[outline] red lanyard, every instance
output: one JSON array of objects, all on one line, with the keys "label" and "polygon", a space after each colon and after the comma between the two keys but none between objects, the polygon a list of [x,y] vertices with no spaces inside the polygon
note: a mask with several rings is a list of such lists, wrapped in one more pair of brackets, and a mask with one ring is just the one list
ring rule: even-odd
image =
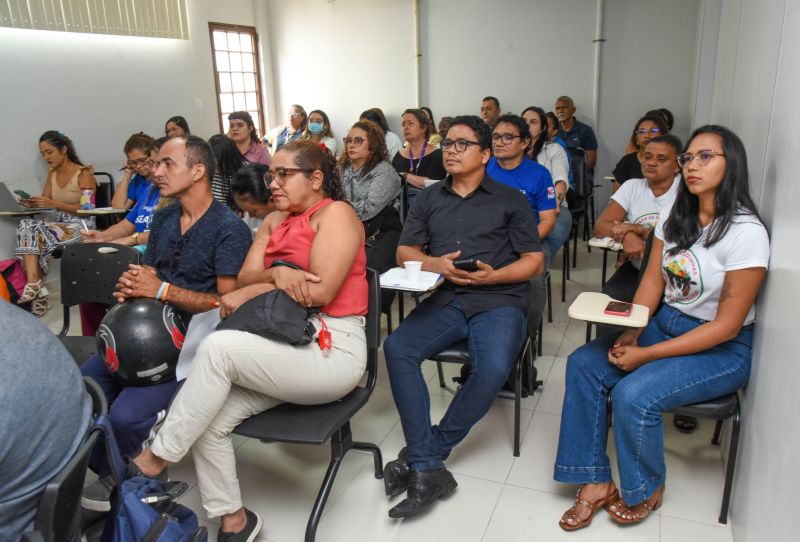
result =
[{"label": "red lanyard", "polygon": [[415,167],[413,152],[410,144],[409,147],[409,173],[416,175],[418,170],[421,163],[422,158],[425,156],[425,152],[427,147],[427,139],[422,146],[421,154],[418,159]]}]

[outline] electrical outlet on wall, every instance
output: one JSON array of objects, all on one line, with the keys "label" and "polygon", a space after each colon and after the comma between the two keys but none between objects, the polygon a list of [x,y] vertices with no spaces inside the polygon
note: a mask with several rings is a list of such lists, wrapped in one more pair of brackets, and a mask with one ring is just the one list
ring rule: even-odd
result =
[{"label": "electrical outlet on wall", "polygon": [[203,110],[203,100],[200,98],[195,98],[194,101],[195,107],[195,111],[198,112],[202,112]]}]

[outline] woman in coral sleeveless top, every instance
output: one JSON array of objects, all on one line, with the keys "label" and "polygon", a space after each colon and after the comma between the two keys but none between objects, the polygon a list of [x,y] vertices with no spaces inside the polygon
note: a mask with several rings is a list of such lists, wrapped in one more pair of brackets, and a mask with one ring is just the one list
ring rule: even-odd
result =
[{"label": "woman in coral sleeveless top", "polygon": [[[239,289],[222,297],[222,317],[233,312],[244,302],[270,289],[284,289],[299,305],[321,308],[321,316],[310,319],[319,332],[325,325],[332,335],[332,346],[326,353],[316,341],[304,346],[295,346],[239,331],[218,331],[210,335],[199,348],[187,380],[174,401],[163,426],[152,445],[134,460],[145,476],[158,476],[169,462],[178,462],[191,448],[204,507],[209,517],[220,517],[221,526],[218,540],[253,540],[262,527],[261,517],[243,507],[235,467],[235,458],[230,433],[245,418],[283,403],[320,404],[334,401],[346,395],[360,382],[366,367],[367,351],[364,327],[368,304],[364,228],[352,207],[342,200],[342,192],[334,158],[316,142],[300,140],[287,143],[272,157],[269,181],[277,211],[270,214],[263,222],[238,277]],[[287,261],[305,270],[272,264],[277,260]]]}]

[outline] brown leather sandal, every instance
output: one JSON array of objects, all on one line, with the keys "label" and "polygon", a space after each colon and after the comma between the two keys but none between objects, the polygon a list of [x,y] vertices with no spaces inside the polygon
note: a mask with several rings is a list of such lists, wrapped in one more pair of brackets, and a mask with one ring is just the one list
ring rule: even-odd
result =
[{"label": "brown leather sandal", "polygon": [[[584,486],[580,486],[577,492],[575,504],[563,514],[559,522],[559,526],[566,531],[572,531],[587,527],[591,524],[594,515],[598,509],[605,507],[619,499],[619,494],[617,488],[612,484],[610,493],[604,497],[594,502],[589,501],[581,498],[581,492]],[[579,504],[590,511],[589,515],[582,520],[577,513]],[[575,523],[574,525],[567,522],[571,518]]]},{"label": "brown leather sandal", "polygon": [[642,521],[652,512],[658,509],[662,505],[665,486],[662,485],[647,499],[641,503],[629,507],[621,498],[609,505],[606,509],[613,520],[621,524],[629,524],[638,523]]}]

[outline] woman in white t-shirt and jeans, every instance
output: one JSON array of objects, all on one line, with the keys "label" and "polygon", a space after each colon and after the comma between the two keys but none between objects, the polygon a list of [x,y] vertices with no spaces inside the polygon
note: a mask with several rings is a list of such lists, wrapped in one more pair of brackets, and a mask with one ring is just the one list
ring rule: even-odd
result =
[{"label": "woman in white t-shirt and jeans", "polygon": [[[585,345],[569,355],[557,458],[554,476],[560,482],[582,484],[575,505],[564,513],[559,525],[568,531],[588,526],[595,511],[603,506],[617,523],[637,523],[662,504],[666,474],[664,459],[662,413],[670,408],[723,396],[744,386],[750,374],[755,299],[766,274],[769,258],[769,236],[749,195],[746,153],[740,139],[725,127],[710,125],[695,130],[684,153],[677,157],[684,177],[671,210],[665,210],[656,229],[648,266],[633,301],[648,307],[654,316],[645,328],[629,329],[616,338],[606,335]],[[613,426],[620,477],[619,491],[612,480],[610,463],[605,451],[607,434],[605,396],[611,394],[614,420]]]},{"label": "woman in white t-shirt and jeans", "polygon": [[594,228],[594,236],[601,238],[610,237],[622,244],[627,260],[603,286],[603,292],[617,300],[631,301],[635,293],[641,268],[647,264],[643,260],[647,241],[663,210],[671,208],[681,181],[677,157],[681,150],[682,145],[679,139],[671,134],[652,138],[642,150],[642,168],[645,178],[631,179],[625,183],[611,197],[609,203],[598,218]]}]

